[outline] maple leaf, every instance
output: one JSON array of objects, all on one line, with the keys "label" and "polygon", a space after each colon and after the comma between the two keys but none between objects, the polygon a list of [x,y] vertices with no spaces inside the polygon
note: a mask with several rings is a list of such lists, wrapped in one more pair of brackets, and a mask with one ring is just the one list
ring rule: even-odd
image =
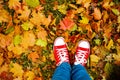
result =
[{"label": "maple leaf", "polygon": [[4,9],[0,9],[0,23],[4,22],[8,22],[10,19],[9,13],[5,10]]},{"label": "maple leaf", "polygon": [[72,29],[75,23],[74,24],[73,20],[70,19],[66,17],[61,21],[60,22],[60,29],[67,30],[68,30]]},{"label": "maple leaf", "polygon": [[112,9],[112,12],[116,15],[118,16],[120,13],[118,9]]},{"label": "maple leaf", "polygon": [[35,75],[32,71],[28,71],[26,72],[25,73],[24,78],[27,80],[34,80]]},{"label": "maple leaf", "polygon": [[42,47],[46,47],[47,45],[47,41],[41,40],[43,39],[38,39],[35,44]]},{"label": "maple leaf", "polygon": [[4,65],[0,66],[0,73],[4,72],[2,71],[8,72],[9,68],[9,65],[5,63]]},{"label": "maple leaf", "polygon": [[33,28],[34,25],[30,22],[25,22],[21,25],[24,30],[28,30]]},{"label": "maple leaf", "polygon": [[45,15],[43,13],[39,12],[38,13],[34,10],[32,13],[32,18],[29,20],[34,24],[39,26],[40,25],[41,25],[45,18]]},{"label": "maple leaf", "polygon": [[35,36],[32,31],[28,31],[23,33],[23,37],[20,39],[22,39],[21,44],[21,46],[25,48],[25,49],[29,47],[30,46],[34,46],[35,42]]},{"label": "maple leaf", "polygon": [[102,16],[101,12],[99,8],[94,8],[94,11],[93,16],[95,20],[100,20]]},{"label": "maple leaf", "polygon": [[38,27],[36,32],[37,38],[39,38],[46,41],[47,39],[47,35],[48,35],[44,28],[40,27]]},{"label": "maple leaf", "polygon": [[32,10],[28,9],[28,6],[24,6],[24,4],[22,9],[20,9],[16,10],[16,13],[19,14],[18,17],[20,20],[24,20],[25,21],[29,19],[29,16],[31,11]]},{"label": "maple leaf", "polygon": [[88,18],[84,16],[84,18],[83,16],[81,21],[80,19],[80,23],[87,24],[89,23],[89,19]]},{"label": "maple leaf", "polygon": [[8,47],[10,51],[10,48],[12,52],[16,55],[21,55],[25,50],[24,51],[23,47],[16,45],[18,46],[12,46],[12,45]]},{"label": "maple leaf", "polygon": [[39,0],[26,0],[24,1],[28,4],[27,5],[34,8],[39,5],[40,1],[39,3]]},{"label": "maple leaf", "polygon": [[68,12],[66,11],[68,6],[67,6],[64,4],[61,5],[60,6],[59,4],[58,9],[61,13],[66,14]]},{"label": "maple leaf", "polygon": [[96,64],[100,59],[101,58],[97,56],[92,54],[93,55],[90,55],[91,62],[95,62]]},{"label": "maple leaf", "polygon": [[32,60],[34,62],[36,62],[39,57],[39,55],[35,52],[31,52],[28,56],[28,58]]},{"label": "maple leaf", "polygon": [[13,40],[13,42],[15,46],[19,44],[20,44],[21,40],[21,36],[20,35],[16,35]]},{"label": "maple leaf", "polygon": [[16,63],[12,63],[11,61],[10,66],[10,73],[11,71],[14,75],[12,76],[17,77],[23,78],[22,77],[24,72],[21,65],[20,65]]},{"label": "maple leaf", "polygon": [[9,46],[12,40],[10,36],[8,35],[6,36],[2,34],[0,34],[0,47],[4,48],[8,46],[8,44]]},{"label": "maple leaf", "polygon": [[12,9],[16,10],[20,8],[21,8],[21,2],[20,4],[19,0],[9,0],[8,4],[10,9]]}]

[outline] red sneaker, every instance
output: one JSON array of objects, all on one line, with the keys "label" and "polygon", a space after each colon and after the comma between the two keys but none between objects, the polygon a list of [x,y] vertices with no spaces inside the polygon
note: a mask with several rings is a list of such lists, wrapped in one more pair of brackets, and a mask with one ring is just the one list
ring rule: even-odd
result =
[{"label": "red sneaker", "polygon": [[65,41],[64,43],[64,38],[63,37],[60,37],[56,38],[56,39],[54,43],[53,52],[54,50],[54,55],[56,62],[57,67],[58,66],[63,62],[68,62],[69,64],[69,58],[68,51]]},{"label": "red sneaker", "polygon": [[78,45],[77,50],[76,48],[75,60],[74,65],[80,64],[84,66],[86,65],[88,57],[89,57],[90,51],[90,45],[88,41],[84,40],[83,40],[79,42]]}]

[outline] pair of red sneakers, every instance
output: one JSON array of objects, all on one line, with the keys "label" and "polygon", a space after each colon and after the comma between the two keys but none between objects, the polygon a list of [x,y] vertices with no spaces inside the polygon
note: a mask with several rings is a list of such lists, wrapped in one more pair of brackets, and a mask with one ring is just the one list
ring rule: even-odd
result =
[{"label": "pair of red sneakers", "polygon": [[[67,45],[64,41],[64,38],[63,37],[60,37],[56,38],[56,39],[54,43],[53,52],[54,50],[54,56],[56,61],[56,65],[58,66],[62,63],[65,62],[69,62],[67,63],[71,62],[69,60],[69,56],[68,52]],[[80,64],[84,66],[85,66],[85,65],[87,62],[88,56],[89,58],[90,50],[90,46],[89,42],[85,40],[81,40],[78,44],[78,46],[76,50],[75,58],[74,65]]]}]

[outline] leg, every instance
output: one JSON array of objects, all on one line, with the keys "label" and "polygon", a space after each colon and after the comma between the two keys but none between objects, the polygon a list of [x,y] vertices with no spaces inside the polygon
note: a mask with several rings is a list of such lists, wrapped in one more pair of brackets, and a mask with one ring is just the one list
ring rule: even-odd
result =
[{"label": "leg", "polygon": [[83,66],[79,64],[78,65],[74,65],[72,69],[72,75],[71,73],[72,77],[72,80],[91,80],[90,76],[89,75],[84,66]]},{"label": "leg", "polygon": [[53,49],[54,53],[54,56],[56,61],[56,65],[58,66],[54,73],[53,78],[52,76],[52,80],[70,80],[70,77],[71,67],[69,63],[69,57],[67,47],[65,41],[64,43],[64,38],[60,37],[59,37],[55,40]]},{"label": "leg", "polygon": [[88,57],[89,57],[90,51],[90,47],[89,42],[88,42],[84,40],[80,41],[76,50],[75,59],[74,65],[72,69],[72,80],[91,80],[91,79],[84,66],[86,65]]},{"label": "leg", "polygon": [[64,62],[58,66],[53,75],[52,80],[70,80],[71,67],[69,63],[65,62]]}]

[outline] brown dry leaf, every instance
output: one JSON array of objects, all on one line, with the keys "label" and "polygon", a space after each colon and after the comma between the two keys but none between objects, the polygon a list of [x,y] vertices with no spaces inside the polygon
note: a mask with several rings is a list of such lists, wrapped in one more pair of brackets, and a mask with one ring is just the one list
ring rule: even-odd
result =
[{"label": "brown dry leaf", "polygon": [[19,0],[9,0],[8,4],[10,9],[12,9],[16,10],[20,8],[21,8],[21,2],[20,4]]},{"label": "brown dry leaf", "polygon": [[36,39],[35,41],[35,36],[33,32],[31,31],[25,31],[23,34],[21,45],[22,47],[26,49],[30,46],[34,46]]},{"label": "brown dry leaf", "polygon": [[102,16],[102,14],[99,8],[94,8],[94,11],[93,16],[95,20],[100,20]]},{"label": "brown dry leaf", "polygon": [[31,52],[28,56],[28,58],[32,60],[34,62],[36,62],[39,57],[38,53],[34,52]]}]

